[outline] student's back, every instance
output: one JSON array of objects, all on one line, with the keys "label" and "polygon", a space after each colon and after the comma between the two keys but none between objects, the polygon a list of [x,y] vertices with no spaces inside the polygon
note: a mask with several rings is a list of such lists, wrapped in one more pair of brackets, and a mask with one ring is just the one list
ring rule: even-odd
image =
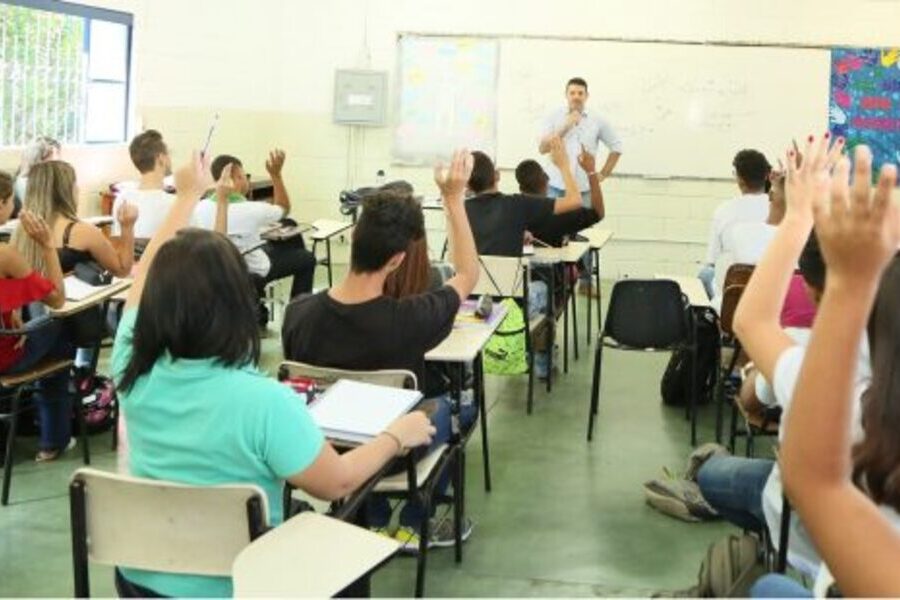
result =
[{"label": "student's back", "polygon": [[478,195],[467,200],[465,205],[479,255],[522,256],[524,232],[553,216],[554,208],[554,201],[550,199],[522,194],[507,195],[499,192],[492,192]]}]

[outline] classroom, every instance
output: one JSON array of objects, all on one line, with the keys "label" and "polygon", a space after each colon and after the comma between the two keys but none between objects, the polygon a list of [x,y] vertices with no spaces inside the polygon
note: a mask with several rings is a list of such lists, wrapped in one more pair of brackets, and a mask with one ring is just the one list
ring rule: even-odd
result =
[{"label": "classroom", "polygon": [[0,597],[747,597],[900,596],[900,437],[900,319],[900,192],[900,4],[895,0],[581,0],[498,2],[419,0],[0,0]]}]

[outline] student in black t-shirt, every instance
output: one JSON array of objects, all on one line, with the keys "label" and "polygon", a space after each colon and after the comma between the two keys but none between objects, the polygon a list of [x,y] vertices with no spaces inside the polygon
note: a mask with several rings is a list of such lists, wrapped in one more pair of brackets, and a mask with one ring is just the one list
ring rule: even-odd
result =
[{"label": "student in black t-shirt", "polygon": [[[587,152],[582,152],[578,158],[579,166],[587,173],[590,184],[591,208],[580,207],[573,211],[553,216],[529,230],[534,239],[553,247],[562,247],[565,238],[576,234],[583,229],[590,227],[603,219],[605,215],[604,196],[595,169],[595,157]],[[516,169],[515,174],[521,193],[533,196],[547,197],[549,177],[538,162],[530,158],[521,162]]]},{"label": "student in black t-shirt", "polygon": [[[281,337],[286,359],[320,366],[355,370],[408,369],[416,374],[420,389],[426,389],[424,354],[442,341],[450,332],[462,300],[468,297],[479,279],[479,268],[475,246],[463,203],[465,187],[472,170],[473,156],[466,151],[456,151],[450,170],[435,169],[435,180],[440,189],[446,214],[448,235],[456,274],[440,289],[400,299],[384,295],[385,280],[404,262],[410,242],[424,237],[424,219],[420,205],[409,194],[383,191],[366,198],[352,237],[349,274],[338,285],[328,291],[294,300],[287,308]],[[400,528],[394,536],[410,551],[417,551],[419,526],[428,517],[419,505],[408,502],[400,516]],[[433,444],[445,443],[450,437],[449,397],[437,398],[438,409],[432,417],[438,431]],[[376,528],[387,528],[391,511],[381,502],[372,502],[369,523]],[[452,545],[452,527],[435,527],[429,545]],[[464,538],[470,534],[471,526],[464,523]],[[464,426],[475,415],[461,417]],[[439,485],[436,494],[444,490]]]}]

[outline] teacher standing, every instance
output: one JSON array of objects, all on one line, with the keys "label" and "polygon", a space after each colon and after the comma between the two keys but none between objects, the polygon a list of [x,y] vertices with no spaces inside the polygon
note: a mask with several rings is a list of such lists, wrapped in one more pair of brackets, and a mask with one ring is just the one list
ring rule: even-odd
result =
[{"label": "teacher standing", "polygon": [[[576,169],[574,174],[582,195],[582,203],[585,208],[591,208],[590,191],[591,179],[596,179],[598,184],[603,182],[614,170],[622,153],[622,141],[608,121],[598,114],[587,111],[585,106],[589,97],[587,81],[579,77],[568,80],[565,91],[567,106],[556,110],[545,119],[539,146],[540,154],[547,154],[550,149],[550,140],[558,135],[562,139],[569,157],[569,163],[573,165],[579,164],[578,156],[584,152],[594,155],[598,152],[600,141],[610,151],[601,170],[588,173],[581,169]],[[553,197],[562,197],[564,193],[563,177],[558,168],[550,163],[546,169],[549,179],[549,195]],[[590,253],[585,258],[581,279],[580,292],[589,296],[594,296],[600,292],[592,289]]]},{"label": "teacher standing", "polygon": [[[571,164],[578,164],[578,156],[585,151],[596,156],[600,141],[610,150],[604,165],[600,171],[589,174],[577,168],[575,176],[581,190],[584,207],[590,207],[590,186],[589,177],[596,177],[600,183],[612,173],[622,153],[622,142],[618,135],[607,120],[595,113],[587,111],[585,104],[589,97],[587,81],[576,76],[567,82],[565,93],[567,105],[556,110],[545,119],[539,146],[540,154],[547,154],[550,149],[550,140],[555,136],[561,137],[565,145]],[[551,195],[564,196],[564,187],[562,175],[554,165],[550,164],[547,169]]]}]

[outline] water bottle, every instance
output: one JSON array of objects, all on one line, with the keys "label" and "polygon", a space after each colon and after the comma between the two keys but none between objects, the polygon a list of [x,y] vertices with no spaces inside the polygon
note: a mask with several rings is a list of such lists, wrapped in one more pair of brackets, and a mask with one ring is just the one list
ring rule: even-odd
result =
[{"label": "water bottle", "polygon": [[386,182],[386,177],[384,169],[379,169],[376,173],[375,183],[377,187],[383,186]]}]

